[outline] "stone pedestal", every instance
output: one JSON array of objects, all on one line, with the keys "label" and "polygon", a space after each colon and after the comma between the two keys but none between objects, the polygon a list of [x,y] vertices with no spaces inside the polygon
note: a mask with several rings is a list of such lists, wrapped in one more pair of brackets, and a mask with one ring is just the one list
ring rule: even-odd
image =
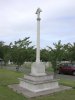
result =
[{"label": "stone pedestal", "polygon": [[24,78],[18,78],[20,79],[20,83],[19,86],[33,92],[38,92],[47,90],[51,90],[54,89],[59,88],[59,86],[57,80],[53,79],[53,75],[47,75],[45,72],[45,64],[44,66],[43,62],[38,63],[36,62],[32,64],[31,72],[30,75],[24,75]]},{"label": "stone pedestal", "polygon": [[38,92],[42,91],[55,89],[59,87],[57,80],[52,79],[53,76],[49,75],[45,75],[47,76],[25,76],[24,78],[20,78],[20,82],[19,86],[33,92]]},{"label": "stone pedestal", "polygon": [[45,66],[43,62],[34,62],[31,67],[31,73],[30,74],[34,76],[42,76],[46,75],[45,70]]}]

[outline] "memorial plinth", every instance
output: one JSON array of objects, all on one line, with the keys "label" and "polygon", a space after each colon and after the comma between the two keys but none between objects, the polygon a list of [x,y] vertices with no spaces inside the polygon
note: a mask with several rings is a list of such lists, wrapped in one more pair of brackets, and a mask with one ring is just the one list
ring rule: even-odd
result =
[{"label": "memorial plinth", "polygon": [[33,92],[38,92],[48,90],[59,88],[59,87],[58,83],[56,79],[53,79],[53,74],[49,74],[51,75],[45,73],[45,66],[43,62],[37,63],[38,62],[34,62],[32,65],[31,72],[29,75],[24,75],[24,78],[19,78],[20,82],[19,86]]},{"label": "memorial plinth", "polygon": [[28,76],[23,77],[25,78],[20,78],[20,82],[19,86],[28,90],[32,92],[38,92],[42,91],[55,89],[59,88],[59,86],[57,80],[53,79],[53,75],[37,76],[28,75]]},{"label": "memorial plinth", "polygon": [[31,73],[30,74],[34,76],[41,76],[46,75],[45,70],[45,64],[42,62],[34,62],[31,67]]}]

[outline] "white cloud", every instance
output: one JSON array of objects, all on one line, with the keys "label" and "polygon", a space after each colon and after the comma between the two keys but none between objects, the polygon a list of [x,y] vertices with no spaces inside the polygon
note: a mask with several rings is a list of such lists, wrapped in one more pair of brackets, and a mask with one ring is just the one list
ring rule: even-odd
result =
[{"label": "white cloud", "polygon": [[36,43],[36,17],[37,17],[35,13],[37,8],[39,7],[41,8],[43,12],[41,14],[41,46],[45,47],[46,46],[55,41],[57,41],[61,39],[64,43],[67,42],[72,41],[72,42],[74,41],[75,33],[75,0],[0,0],[0,33],[0,40],[2,40],[9,43],[11,41],[17,40],[26,36],[30,36],[33,43]]}]

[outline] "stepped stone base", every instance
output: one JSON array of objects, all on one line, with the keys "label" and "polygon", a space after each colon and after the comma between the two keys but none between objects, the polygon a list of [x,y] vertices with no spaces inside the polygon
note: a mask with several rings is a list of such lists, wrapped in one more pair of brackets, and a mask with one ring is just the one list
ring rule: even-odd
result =
[{"label": "stepped stone base", "polygon": [[[24,75],[24,77],[23,78],[19,78],[20,82],[18,85],[9,85],[10,88],[14,88],[12,89],[16,91],[19,93],[21,93],[27,97],[33,97],[37,96],[44,95],[55,92],[60,91],[65,89],[65,87],[62,86],[62,88],[60,87],[57,80],[55,79],[53,79],[53,75],[51,74],[49,75],[45,73],[45,67],[44,63],[40,62],[39,63],[35,62],[34,62],[31,67],[31,71],[30,75]],[[68,88],[66,86],[66,89],[70,89]]]},{"label": "stepped stone base", "polygon": [[53,79],[53,75],[47,75],[45,72],[45,64],[42,62],[34,62],[31,67],[31,71],[30,75],[25,75],[24,78],[19,78],[20,82],[19,86],[33,92],[38,92],[52,89],[59,88],[59,86],[57,80]]},{"label": "stepped stone base", "polygon": [[47,90],[38,92],[34,92],[30,91],[27,89],[20,87],[20,85],[18,84],[15,84],[7,86],[12,89],[14,89],[12,90],[18,92],[16,93],[21,93],[23,95],[28,98],[37,97],[38,96],[49,95],[53,93],[65,90],[69,90],[73,88],[66,86],[60,86],[59,88]]},{"label": "stepped stone base", "polygon": [[24,76],[24,78],[19,78],[20,82],[19,86],[23,88],[28,89],[30,91],[34,92],[38,92],[52,89],[59,88],[59,86],[57,80],[53,79],[53,75],[37,76],[27,75],[29,76]]}]

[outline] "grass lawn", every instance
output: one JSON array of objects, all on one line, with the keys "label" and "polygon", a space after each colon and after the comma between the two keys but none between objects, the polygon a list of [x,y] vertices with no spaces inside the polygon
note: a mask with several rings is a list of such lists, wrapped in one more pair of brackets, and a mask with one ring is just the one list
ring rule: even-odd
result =
[{"label": "grass lawn", "polygon": [[[38,98],[32,98],[28,99],[21,95],[22,94],[18,94],[15,92],[11,90],[13,89],[8,88],[7,85],[9,84],[18,83],[19,82],[18,79],[19,77],[23,77],[24,73],[12,71],[1,69],[0,70],[0,100],[75,100],[75,89],[64,91],[63,91],[56,93],[46,96],[36,97]],[[73,86],[71,87],[75,88],[75,81],[66,80],[62,80],[62,79],[58,82],[61,84],[68,85],[69,86]]]},{"label": "grass lawn", "polygon": [[75,100],[75,90],[70,90],[68,91],[64,91],[56,93],[46,96],[44,96],[36,98],[33,99],[33,98],[29,100]]},{"label": "grass lawn", "polygon": [[69,86],[75,89],[75,80],[70,80],[72,81],[64,79],[60,79],[59,82],[59,84],[67,86]]},{"label": "grass lawn", "polygon": [[6,86],[0,86],[0,100],[27,100],[25,97],[19,94],[18,94],[10,89]]},{"label": "grass lawn", "polygon": [[15,83],[16,83],[20,82],[18,80],[19,77],[23,77],[23,73],[19,72],[10,71],[8,70],[0,69],[0,100],[27,100],[25,97],[19,94],[18,94],[7,87],[7,85]]},{"label": "grass lawn", "polygon": [[53,68],[52,67],[48,67],[47,69],[46,67],[46,72],[50,72],[48,73],[53,72]]},{"label": "grass lawn", "polygon": [[0,69],[0,85],[4,85],[2,86],[7,85],[15,83],[18,83],[18,79],[19,77],[23,77],[23,73],[19,72],[11,71],[3,69]]}]

